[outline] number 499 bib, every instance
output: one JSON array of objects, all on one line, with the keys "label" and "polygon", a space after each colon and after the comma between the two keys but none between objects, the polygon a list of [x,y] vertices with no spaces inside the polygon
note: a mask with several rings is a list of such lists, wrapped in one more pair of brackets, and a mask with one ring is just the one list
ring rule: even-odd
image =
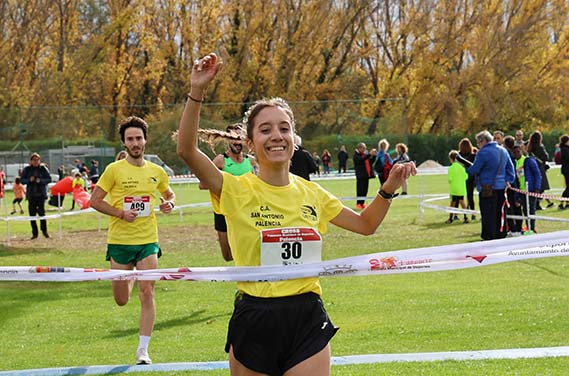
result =
[{"label": "number 499 bib", "polygon": [[313,263],[321,261],[322,241],[321,235],[314,228],[304,227],[284,228],[261,230],[261,265],[284,265]]},{"label": "number 499 bib", "polygon": [[133,210],[137,210],[138,214],[136,215],[139,217],[145,217],[150,215],[150,209],[151,203],[150,196],[126,196],[123,200],[123,210],[128,211]]}]

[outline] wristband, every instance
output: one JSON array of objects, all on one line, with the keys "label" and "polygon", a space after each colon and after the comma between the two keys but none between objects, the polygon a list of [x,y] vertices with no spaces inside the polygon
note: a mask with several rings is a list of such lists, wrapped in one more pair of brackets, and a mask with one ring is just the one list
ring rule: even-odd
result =
[{"label": "wristband", "polygon": [[169,201],[169,203],[171,207],[171,209],[174,209],[175,205],[172,201]]},{"label": "wristband", "polygon": [[200,100],[196,99],[191,96],[191,94],[188,94],[188,98],[193,101],[197,103],[201,103],[203,102],[203,98]]},{"label": "wristband", "polygon": [[400,195],[398,194],[400,193],[395,193],[391,194],[386,192],[382,189],[381,188],[378,192],[378,195],[382,197],[384,199],[388,201],[390,201]]}]

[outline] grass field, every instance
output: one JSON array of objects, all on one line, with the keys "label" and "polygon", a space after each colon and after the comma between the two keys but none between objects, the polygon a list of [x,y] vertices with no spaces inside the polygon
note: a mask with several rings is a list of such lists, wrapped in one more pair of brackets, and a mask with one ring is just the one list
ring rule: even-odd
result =
[{"label": "grass field", "polygon": [[[569,328],[568,259],[556,257],[509,263],[457,271],[361,277],[322,277],[325,305],[334,323],[341,328],[332,341],[333,355],[454,351],[569,346]],[[108,281],[64,283],[0,282],[0,370],[132,363],[138,340],[139,303],[135,293],[127,307],[116,307]],[[235,283],[182,282],[169,281],[156,283],[157,320],[149,351],[155,363],[227,360],[223,350],[227,323],[231,314]],[[479,241],[480,222],[444,224],[448,214],[433,210],[419,211],[419,198],[401,198],[393,202],[389,215],[376,234],[365,238],[332,226],[324,237],[323,258],[330,259],[368,253]],[[90,213],[52,221],[48,226],[53,238],[30,241],[29,223],[10,222],[10,245],[0,245],[0,265],[43,265],[81,267],[108,267],[104,260],[107,218]],[[333,375],[565,375],[569,366],[569,358],[398,363],[333,367]],[[160,242],[165,255],[160,259],[160,268],[187,266],[223,266],[209,208],[192,208],[169,216],[159,215]],[[408,185],[410,195],[447,192],[446,175],[414,176]],[[180,204],[206,202],[209,196],[194,184],[174,186]],[[320,183],[340,197],[355,196],[355,180],[327,180]],[[566,223],[539,221],[537,231],[548,232],[568,229]],[[228,370],[168,373],[174,375],[226,375]],[[568,218],[568,211],[548,210],[539,214]],[[561,179],[556,169],[550,176],[553,188],[561,188]],[[377,181],[372,181],[370,195],[379,187]],[[7,238],[5,229],[0,234],[0,240]],[[143,375],[165,375],[161,373],[139,373]],[[354,201],[346,201],[347,206],[356,206]]]}]

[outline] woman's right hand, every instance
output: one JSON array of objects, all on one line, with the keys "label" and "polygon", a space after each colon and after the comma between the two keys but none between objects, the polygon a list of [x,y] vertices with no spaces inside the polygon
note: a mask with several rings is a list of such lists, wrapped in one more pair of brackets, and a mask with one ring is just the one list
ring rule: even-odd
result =
[{"label": "woman's right hand", "polygon": [[214,53],[210,53],[202,58],[194,61],[191,78],[191,82],[192,94],[197,94],[201,95],[197,99],[201,100],[205,89],[206,89],[209,84],[215,77],[222,67],[223,63],[219,57]]}]

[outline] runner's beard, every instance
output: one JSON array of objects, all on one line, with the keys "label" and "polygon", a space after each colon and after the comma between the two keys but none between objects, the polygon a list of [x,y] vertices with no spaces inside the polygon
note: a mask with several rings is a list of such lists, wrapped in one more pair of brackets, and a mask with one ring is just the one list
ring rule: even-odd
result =
[{"label": "runner's beard", "polygon": [[130,157],[134,159],[138,159],[143,158],[144,152],[144,147],[131,148],[125,147],[127,153]]},{"label": "runner's beard", "polygon": [[243,149],[243,145],[241,144],[230,144],[229,147],[232,153],[237,155],[241,153]]}]

